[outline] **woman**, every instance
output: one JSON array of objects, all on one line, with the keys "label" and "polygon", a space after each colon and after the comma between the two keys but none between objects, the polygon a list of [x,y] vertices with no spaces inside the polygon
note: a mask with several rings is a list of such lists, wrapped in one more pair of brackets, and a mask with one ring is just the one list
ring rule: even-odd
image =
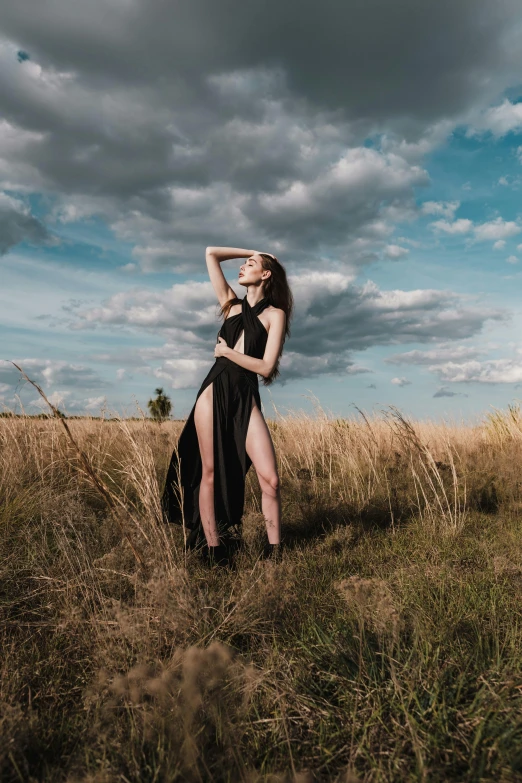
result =
[{"label": "woman", "polygon": [[[191,531],[186,541],[187,549],[201,548],[211,563],[227,565],[230,557],[239,544],[240,525],[244,507],[245,476],[253,463],[262,490],[262,511],[266,521],[267,539],[263,553],[265,557],[278,557],[281,538],[281,508],[278,470],[271,436],[261,411],[258,376],[262,375],[264,385],[269,385],[279,374],[278,368],[293,309],[293,299],[283,267],[274,255],[239,248],[207,247],[206,252],[207,269],[220,305],[220,313],[224,318],[214,353],[216,360],[202,384],[171,459],[163,497],[163,507],[169,521],[183,523]],[[247,258],[240,268],[238,282],[246,288],[246,295],[241,299],[237,297],[223,275],[220,263],[233,258]]]}]

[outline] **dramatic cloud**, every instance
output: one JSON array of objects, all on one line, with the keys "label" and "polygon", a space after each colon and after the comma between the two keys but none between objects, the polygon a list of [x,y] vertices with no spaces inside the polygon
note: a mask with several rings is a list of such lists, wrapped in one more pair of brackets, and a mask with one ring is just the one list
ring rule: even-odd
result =
[{"label": "dramatic cloud", "polygon": [[[84,414],[95,416],[102,412],[106,407],[107,403],[107,399],[103,396],[80,399],[73,397],[73,392],[69,390],[56,390],[47,395],[49,401],[63,412],[69,414]],[[38,397],[30,401],[29,406],[36,408],[44,412],[49,413],[49,407],[42,397]]]},{"label": "dramatic cloud", "polygon": [[200,384],[210,368],[209,361],[194,359],[183,359],[168,359],[162,362],[160,368],[146,368],[145,372],[159,379],[170,381],[170,384],[173,389],[182,389],[196,387]]},{"label": "dramatic cloud", "polygon": [[[14,360],[32,380],[50,387],[58,385],[62,386],[77,387],[83,389],[98,388],[107,385],[92,369],[79,365],[72,364],[59,360],[47,360],[31,358]],[[0,359],[0,381],[12,387],[26,383],[17,369],[9,362]]]},{"label": "dramatic cloud", "polygon": [[[324,256],[354,268],[375,259],[381,249],[401,247],[388,239],[396,223],[416,216],[415,189],[430,182],[421,160],[461,122],[480,114],[518,75],[522,61],[517,3],[512,0],[425,3],[407,0],[398,5],[376,0],[361,4],[262,1],[213,3],[208,0],[110,2],[97,0],[70,8],[65,0],[7,0],[3,3],[0,48],[0,187],[58,194],[48,218],[58,226],[100,215],[120,237],[134,245],[134,258],[145,272],[170,268],[185,272],[194,269],[206,244],[242,245],[275,249],[287,261],[313,266]],[[451,219],[454,202],[426,202],[423,212]],[[11,245],[20,235],[37,237],[44,229],[35,224],[6,235]],[[500,131],[515,127],[512,120],[496,123]],[[399,251],[387,249],[385,256],[394,259]],[[379,140],[372,147],[366,144],[369,135]],[[512,105],[503,114],[518,112]]]},{"label": "dramatic cloud", "polygon": [[467,136],[473,136],[481,132],[489,131],[497,138],[503,136],[511,131],[520,132],[522,129],[522,103],[513,103],[506,98],[501,104],[487,109],[482,114],[467,131]]},{"label": "dramatic cloud", "polygon": [[[371,281],[361,287],[354,285],[350,276],[335,272],[326,273],[312,272],[305,276],[289,277],[295,300],[295,315],[281,364],[285,378],[312,377],[321,374],[350,374],[364,372],[365,368],[353,362],[352,354],[371,346],[462,339],[478,334],[488,319],[501,320],[506,317],[503,311],[474,306],[451,291],[424,290],[404,291],[381,291]],[[196,283],[174,284],[167,291],[157,292],[144,289],[135,289],[117,294],[98,307],[78,312],[75,327],[138,329],[163,336],[167,341],[163,346],[137,349],[133,363],[139,372],[152,372],[159,377],[172,379],[177,388],[195,385],[209,365],[220,326],[215,295],[210,282]],[[459,349],[454,349],[444,358],[470,356]],[[153,361],[162,361],[161,367],[147,370]],[[119,366],[123,361],[120,353],[111,358]],[[400,363],[400,355],[391,359],[392,363]],[[417,363],[407,355],[405,363]],[[421,352],[412,352],[415,359]]]},{"label": "dramatic cloud", "polygon": [[86,399],[85,404],[85,410],[92,412],[97,412],[101,409],[107,405],[107,401],[105,396],[99,396],[97,397],[91,397]]},{"label": "dramatic cloud", "polygon": [[500,240],[510,238],[519,234],[522,230],[522,224],[514,221],[505,221],[499,217],[493,220],[474,227],[474,233],[477,240]]},{"label": "dramatic cloud", "polygon": [[518,359],[491,359],[482,362],[476,361],[471,361],[458,364],[451,362],[432,368],[439,376],[442,381],[454,383],[461,382],[496,383],[516,383],[522,381],[522,361]]},{"label": "dramatic cloud", "polygon": [[478,349],[470,346],[446,345],[442,345],[428,351],[414,350],[403,353],[391,355],[384,360],[387,363],[397,365],[432,365],[452,361],[465,360],[475,358],[483,352]]},{"label": "dramatic cloud", "polygon": [[78,312],[77,328],[81,328],[84,324],[103,324],[124,325],[157,331],[162,330],[174,330],[173,334],[183,335],[184,342],[201,344],[210,338],[211,334],[219,329],[217,318],[218,304],[210,281],[202,283],[191,281],[187,283],[175,284],[168,290],[159,292],[140,288],[135,288],[114,295],[100,307]]},{"label": "dramatic cloud", "polygon": [[[396,290],[380,291],[372,281],[361,287],[351,284],[352,277],[337,273],[312,272],[303,277],[288,276],[296,304],[297,319],[292,332],[292,347],[298,346],[301,353],[309,353],[339,342],[356,350],[383,343],[424,342],[444,338],[456,339],[471,336],[481,329],[487,319],[502,320],[505,316],[503,311],[471,306],[453,292],[430,289],[407,291]],[[100,307],[78,312],[77,329],[85,325],[116,324],[183,336],[185,342],[202,345],[219,329],[215,294],[210,282],[174,284],[169,290],[159,292],[146,289],[134,289],[114,295]],[[240,296],[244,296],[244,289],[239,289]]]},{"label": "dramatic cloud", "polygon": [[283,385],[288,381],[304,378],[312,378],[327,375],[336,375],[340,376],[361,374],[371,372],[369,369],[355,363],[349,359],[349,352],[343,350],[339,355],[329,354],[322,356],[306,356],[290,351],[283,355],[281,362],[281,371],[284,376],[281,381]]},{"label": "dramatic cloud", "polygon": [[60,241],[51,235],[45,226],[31,214],[30,208],[20,200],[0,192],[0,255],[4,255],[12,247],[25,240],[33,244],[55,244]]},{"label": "dramatic cloud", "polygon": [[506,239],[514,237],[522,231],[522,223],[515,221],[504,221],[500,216],[493,220],[480,224],[474,225],[472,221],[468,219],[457,219],[452,222],[443,219],[430,223],[431,227],[435,232],[453,235],[467,234],[473,231],[473,237],[475,241],[481,241],[496,240],[493,246],[494,249],[501,249],[505,244]]},{"label": "dramatic cloud", "polygon": [[400,246],[398,245],[392,244],[386,246],[384,251],[386,256],[390,258],[395,259],[403,257],[409,254],[409,249]]},{"label": "dramatic cloud", "polygon": [[456,397],[468,397],[468,395],[464,393],[460,392],[456,392],[451,390],[446,387],[440,387],[433,395],[434,399],[435,398],[449,397],[447,398]]},{"label": "dramatic cloud", "polygon": [[431,225],[432,229],[436,231],[448,234],[463,234],[467,233],[472,229],[473,225],[472,221],[468,219],[460,219],[450,222],[448,220],[440,219],[442,220],[434,221]]},{"label": "dramatic cloud", "polygon": [[[386,363],[394,365],[424,366],[431,372],[437,375],[444,384],[451,383],[469,383],[473,382],[494,384],[498,383],[507,384],[522,382],[522,362],[519,358],[511,359],[489,359],[480,361],[476,358],[485,352],[471,346],[463,346],[446,344],[426,351],[415,350],[393,355],[385,359]],[[438,397],[458,396],[457,392],[449,391],[446,386],[441,386],[433,396]]]},{"label": "dramatic cloud", "polygon": [[[173,6],[159,1],[108,3],[104,0],[94,0],[70,13],[66,0],[27,0],[22,6],[14,0],[6,0],[3,9],[3,31],[15,40],[21,40],[33,59],[53,62],[66,72],[81,71],[92,84],[98,81],[120,85],[139,84],[165,90],[169,98],[184,98],[188,89],[204,91],[205,80],[211,75],[224,74],[232,81],[235,73],[264,66],[280,70],[287,90],[317,106],[333,109],[342,106],[357,117],[387,118],[392,115],[418,118],[426,124],[471,105],[486,94],[491,98],[517,66],[517,3],[499,0],[494,5],[483,0],[463,0],[458,5],[448,0],[433,4],[406,0],[394,7],[382,0],[372,0],[354,7],[327,0],[319,6],[310,0],[280,4],[273,0],[256,0],[245,5],[233,0],[217,5],[207,0],[182,0]],[[242,45],[254,39],[262,42],[262,46]],[[248,98],[239,94],[236,105]],[[310,52],[310,40],[314,41],[313,57]]]},{"label": "dramatic cloud", "polygon": [[[426,351],[415,350],[393,355],[385,359],[386,363],[394,365],[424,366],[431,372],[437,375],[443,383],[516,383],[522,381],[522,362],[519,358],[511,359],[489,359],[480,361],[476,358],[485,352],[471,346],[464,346],[445,344]],[[435,397],[450,396],[456,396],[457,392],[449,392],[444,385],[436,392]]]},{"label": "dramatic cloud", "polygon": [[[70,411],[71,405],[66,405],[70,400],[72,392],[67,390],[60,390],[62,391],[55,390],[55,391],[47,395],[49,402],[54,406],[63,410],[66,406]],[[29,403],[32,407],[37,408],[49,414],[49,407],[42,397],[36,397]],[[78,407],[72,402],[72,408]]]},{"label": "dramatic cloud", "polygon": [[446,202],[427,201],[422,204],[421,211],[422,214],[436,215],[440,215],[445,218],[449,219],[453,219],[455,213],[460,205],[460,201]]}]

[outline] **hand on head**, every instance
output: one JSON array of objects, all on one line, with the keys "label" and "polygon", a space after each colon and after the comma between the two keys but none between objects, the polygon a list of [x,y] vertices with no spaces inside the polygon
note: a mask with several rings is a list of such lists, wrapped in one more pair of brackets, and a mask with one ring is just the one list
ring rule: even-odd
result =
[{"label": "hand on head", "polygon": [[269,256],[275,261],[277,261],[277,258],[273,254],[262,251],[257,251],[262,255]]}]

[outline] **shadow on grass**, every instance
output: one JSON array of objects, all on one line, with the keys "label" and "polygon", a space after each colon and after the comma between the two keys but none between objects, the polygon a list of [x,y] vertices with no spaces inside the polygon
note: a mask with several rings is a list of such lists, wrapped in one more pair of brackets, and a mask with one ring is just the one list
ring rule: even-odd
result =
[{"label": "shadow on grass", "polygon": [[320,541],[340,528],[352,527],[353,533],[353,540],[354,544],[366,534],[380,530],[395,529],[408,523],[415,515],[414,510],[407,512],[403,509],[399,512],[392,515],[389,510],[381,507],[370,507],[358,512],[348,506],[339,504],[335,505],[319,505],[315,504],[288,521],[283,521],[283,538],[288,549],[298,548],[302,544]]}]

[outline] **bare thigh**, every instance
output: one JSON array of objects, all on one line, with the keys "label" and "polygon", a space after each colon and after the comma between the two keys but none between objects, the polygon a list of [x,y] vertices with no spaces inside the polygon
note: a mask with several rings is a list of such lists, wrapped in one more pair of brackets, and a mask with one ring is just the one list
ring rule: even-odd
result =
[{"label": "bare thigh", "polygon": [[264,490],[266,485],[272,486],[277,483],[278,475],[276,457],[271,435],[265,420],[261,412],[254,401],[247,433],[246,442],[246,451],[253,464],[259,479],[261,489]]},{"label": "bare thigh", "polygon": [[205,389],[198,398],[195,409],[194,418],[197,433],[202,464],[202,472],[208,476],[213,476],[214,466],[213,437],[213,383],[210,383]]}]

